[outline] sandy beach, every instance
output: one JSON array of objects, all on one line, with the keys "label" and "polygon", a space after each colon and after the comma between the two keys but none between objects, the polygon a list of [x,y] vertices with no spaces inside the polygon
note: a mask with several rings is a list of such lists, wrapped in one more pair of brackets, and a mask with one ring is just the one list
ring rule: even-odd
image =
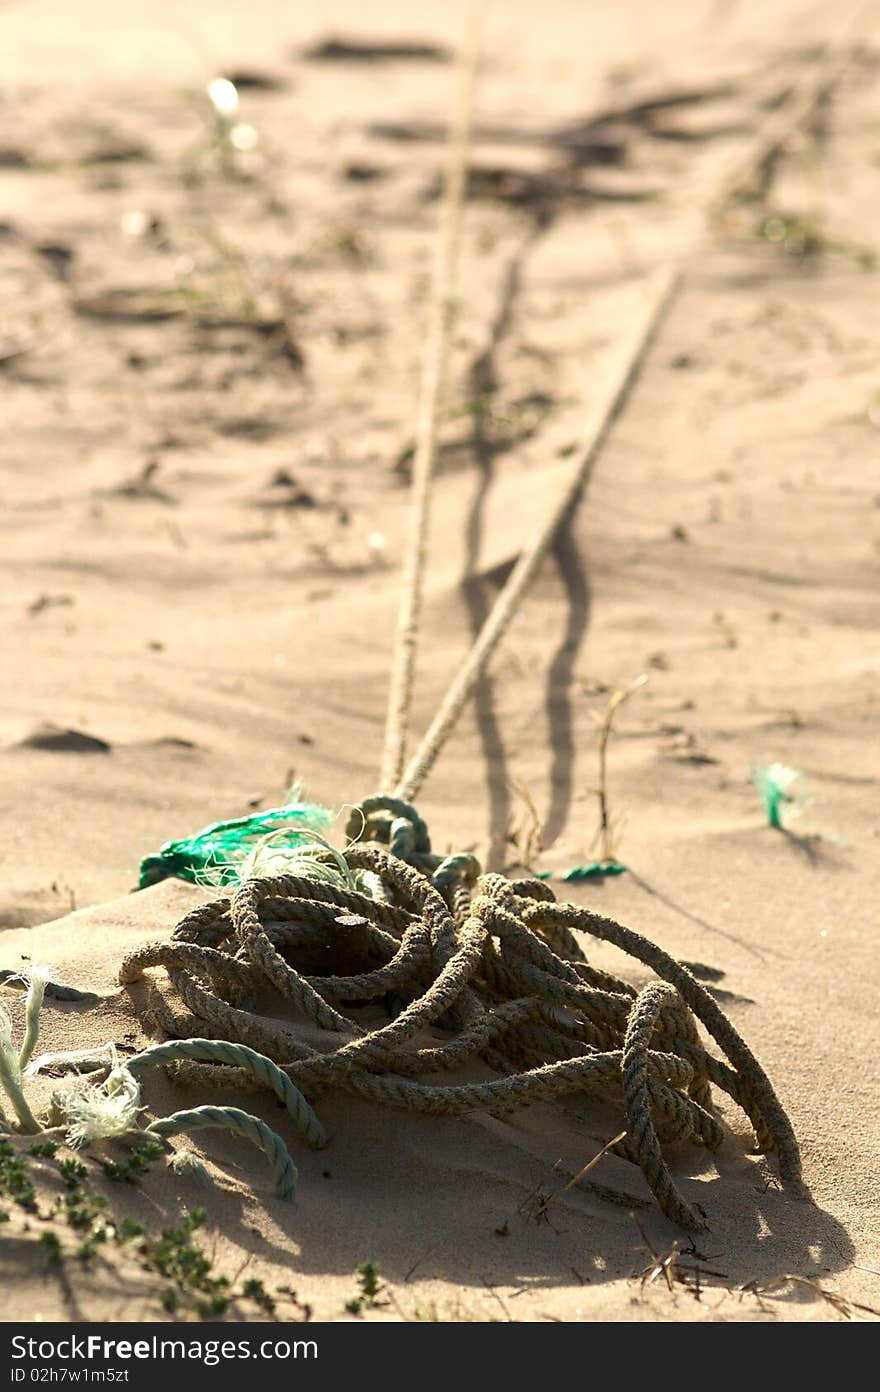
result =
[{"label": "sandy beach", "polygon": [[[449,380],[444,393],[414,725],[421,734],[516,560],[556,501],[621,347],[645,314],[653,276],[679,263],[685,274],[579,503],[417,802],[439,851],[471,851],[488,870],[549,872],[556,896],[620,921],[693,968],[760,1060],[794,1126],[810,1199],[781,1191],[773,1155],[754,1156],[747,1119],[722,1095],[723,1146],[714,1156],[684,1144],[669,1153],[677,1184],[707,1212],[708,1232],[683,1234],[659,1212],[639,1170],[614,1154],[559,1192],[621,1127],[613,1106],[576,1096],[503,1115],[417,1116],[330,1091],[316,1106],[331,1143],[311,1153],[263,1093],[238,1100],[285,1136],[301,1174],[296,1205],[275,1199],[262,1157],[214,1132],[193,1142],[215,1182],[209,1191],[160,1164],[138,1186],[93,1179],[115,1212],[160,1229],[204,1207],[203,1243],[220,1273],[293,1289],[277,1318],[414,1320],[769,1321],[871,1319],[880,1308],[878,855],[880,491],[876,226],[880,211],[877,24],[864,15],[833,88],[779,153],[760,204],[710,209],[722,171],[749,157],[767,122],[843,40],[845,22],[804,1],[602,5],[514,0],[490,8],[478,95]],[[5,680],[0,698],[0,968],[40,960],[91,999],[44,1004],[39,1050],[147,1044],[160,1037],[117,974],[130,948],[163,937],[211,891],[171,879],[134,894],[141,858],[211,822],[280,805],[294,782],[334,813],[376,791],[407,516],[416,403],[462,4],[211,5],[153,0],[125,14],[105,0],[0,4],[0,376]],[[165,1319],[156,1280],[118,1243],[93,1262],[48,1263],[37,1218],[3,1199],[4,1320]],[[561,875],[596,856],[598,730],[611,694],[648,677],[619,711],[608,747],[608,792],[621,874],[566,884]],[[780,828],[769,827],[752,771],[776,763],[799,772]],[[220,141],[206,84],[223,75],[239,92],[235,142]],[[207,1100],[154,1071],[143,1094],[154,1116]],[[593,939],[589,963],[644,987],[652,973]],[[364,1262],[382,1275],[376,1303],[351,1312]],[[52,1161],[33,1160],[41,1203],[64,1191]],[[57,1079],[39,1077],[27,1095],[44,1112]],[[20,1031],[22,993],[1,995]],[[228,1319],[260,1315],[233,1301]]]}]

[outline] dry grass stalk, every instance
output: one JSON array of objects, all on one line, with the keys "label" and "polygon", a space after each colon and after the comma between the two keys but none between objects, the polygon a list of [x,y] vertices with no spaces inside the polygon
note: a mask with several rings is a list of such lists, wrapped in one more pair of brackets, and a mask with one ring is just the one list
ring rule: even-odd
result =
[{"label": "dry grass stalk", "polygon": [[616,1145],[625,1139],[627,1133],[624,1129],[605,1144],[597,1154],[589,1161],[559,1189],[545,1198],[541,1203],[535,1214],[535,1218],[543,1216],[550,1204],[556,1201],[564,1194],[576,1185],[595,1168],[608,1152]]},{"label": "dry grass stalk", "polygon": [[607,786],[607,748],[617,711],[636,691],[646,684],[648,677],[644,673],[626,687],[616,690],[608,701],[599,729],[599,783],[596,791],[599,807],[599,824],[591,846],[599,844],[602,861],[612,861],[615,857],[615,837],[610,813]]},{"label": "dry grass stalk", "polygon": [[533,872],[535,862],[545,848],[542,831],[542,822],[534,799],[527,785],[512,776],[507,780],[510,787],[522,801],[525,810],[522,820],[518,821],[511,817],[507,836],[507,840],[519,852],[519,863],[528,871]]},{"label": "dry grass stalk", "polygon": [[[694,1247],[682,1249],[678,1241],[674,1242],[668,1252],[662,1258],[651,1242],[635,1213],[631,1213],[645,1247],[653,1259],[638,1276],[641,1288],[652,1284],[662,1277],[670,1293],[676,1284],[682,1286],[700,1301],[705,1278],[725,1284],[728,1279],[725,1273],[700,1265],[708,1259]],[[725,1285],[724,1289],[730,1292],[730,1287]]]},{"label": "dry grass stalk", "polygon": [[789,1286],[794,1285],[807,1290],[818,1296],[844,1318],[850,1321],[855,1321],[860,1313],[880,1320],[880,1310],[852,1300],[826,1288],[809,1278],[794,1274],[787,1273],[766,1281],[755,1279],[736,1288],[736,1294],[753,1294],[758,1300],[759,1304],[764,1304],[762,1297],[776,1295],[784,1292]]}]

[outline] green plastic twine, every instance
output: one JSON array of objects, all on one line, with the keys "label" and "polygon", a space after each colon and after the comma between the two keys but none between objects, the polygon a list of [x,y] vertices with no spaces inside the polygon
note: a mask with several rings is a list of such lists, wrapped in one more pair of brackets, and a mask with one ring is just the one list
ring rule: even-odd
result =
[{"label": "green plastic twine", "polygon": [[554,872],[550,871],[537,872],[536,878],[543,880],[548,880],[556,877],[565,882],[576,882],[586,880],[619,875],[626,872],[627,867],[615,860],[604,860],[591,862],[573,867],[554,876]]},{"label": "green plastic twine", "polygon": [[626,867],[617,861],[611,860],[602,860],[576,866],[564,872],[561,877],[564,882],[574,882],[606,876],[615,876],[625,873]]},{"label": "green plastic twine", "polygon": [[256,844],[269,833],[286,832],[285,843],[290,849],[304,844],[310,839],[301,832],[327,832],[332,825],[333,815],[328,809],[316,804],[294,801],[283,806],[227,821],[212,823],[189,837],[165,843],[157,854],[146,856],[140,864],[139,888],[143,889],[166,878],[175,877],[197,884],[210,884],[222,887],[238,883],[242,865]]},{"label": "green plastic twine", "polygon": [[774,763],[768,766],[756,767],[752,771],[753,782],[762,800],[769,825],[775,828],[782,828],[781,813],[782,804],[794,802],[788,789],[803,776],[799,771],[778,763]]}]

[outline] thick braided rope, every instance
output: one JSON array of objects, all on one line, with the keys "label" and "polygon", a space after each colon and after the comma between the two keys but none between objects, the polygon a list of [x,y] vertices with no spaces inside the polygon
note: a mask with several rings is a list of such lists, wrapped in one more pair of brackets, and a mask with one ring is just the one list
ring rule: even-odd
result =
[{"label": "thick braided rope", "polygon": [[263,1083],[272,1090],[287,1109],[307,1143],[317,1149],[327,1144],[326,1132],[309,1104],[285,1073],[263,1055],[243,1045],[221,1040],[191,1038],[185,1041],[174,1041],[158,1044],[126,1060],[125,1068],[136,1078],[150,1067],[186,1059],[209,1063],[216,1062],[236,1065],[252,1073],[257,1081]]},{"label": "thick braided rope", "polygon": [[213,1027],[219,1038],[232,1038],[276,1060],[297,1058],[310,1054],[312,1050],[299,1042],[294,1034],[280,1022],[268,1020],[259,1014],[234,1007],[219,999],[183,972],[170,970],[169,976],[175,989],[195,1018],[203,1020]]},{"label": "thick braided rope", "polygon": [[[437,1116],[455,1116],[498,1107],[511,1109],[553,1100],[579,1092],[620,1092],[622,1051],[614,1051],[548,1063],[524,1073],[515,1073],[501,1079],[471,1084],[432,1086],[412,1082],[393,1075],[376,1076],[366,1073],[347,1073],[331,1084],[376,1101]],[[679,1086],[686,1086],[692,1075],[689,1066],[675,1056],[654,1054],[650,1058],[650,1068]],[[288,1066],[287,1073],[307,1087],[311,1068],[325,1066],[325,1055],[313,1060]]]},{"label": "thick braided rope", "polygon": [[[723,1133],[712,1111],[710,1086],[725,1090],[751,1118],[763,1146],[777,1145],[785,1184],[798,1188],[797,1149],[786,1118],[753,1056],[707,992],[676,962],[635,933],[587,911],[556,904],[547,885],[489,875],[474,881],[473,858],[434,856],[424,823],[401,801],[382,797],[366,803],[357,823],[412,857],[412,865],[374,845],[354,845],[345,853],[349,866],[382,887],[380,900],[294,875],[251,881],[231,897],[187,915],[171,943],[149,945],[128,955],[121,977],[131,983],[159,965],[167,971],[183,1017],[152,982],[143,1008],[171,1035],[218,1036],[169,1047],[177,1075],[199,1085],[279,1088],[267,1070],[242,1069],[237,1044],[271,1057],[293,1087],[313,1101],[330,1089],[435,1117],[487,1110],[497,1113],[578,1093],[606,1096],[627,1111],[628,1133],[616,1152],[640,1165],[663,1210],[677,1222],[692,1224],[696,1215],[668,1178],[661,1146],[682,1139],[717,1150]],[[582,933],[606,937],[673,985],[638,995],[630,984],[589,964],[582,947]],[[352,956],[342,977],[300,970],[296,963],[321,948],[330,963],[341,943]],[[432,1081],[478,1058],[500,1075],[480,1082]],[[269,990],[277,992],[297,1018],[279,1019],[256,1012],[251,1004]],[[694,1014],[706,1025],[727,1056],[727,1063],[706,1052],[697,1037]],[[391,1014],[365,1025],[360,1008],[371,1001]],[[296,1023],[301,1015],[311,1024],[307,1040]]]},{"label": "thick braided rope", "polygon": [[346,1019],[326,1003],[321,995],[297,972],[292,968],[276,950],[263,930],[258,911],[259,901],[265,886],[273,881],[249,880],[238,889],[231,902],[231,914],[236,925],[237,935],[246,953],[278,991],[306,1013],[312,1015],[321,1027],[333,1031],[345,1031],[349,1025]]},{"label": "thick braided rope", "polygon": [[675,989],[659,981],[646,988],[639,996],[628,1020],[623,1055],[623,1082],[629,1147],[640,1166],[650,1187],[663,1211],[682,1227],[697,1231],[705,1229],[705,1222],[679,1192],[674,1183],[664,1159],[652,1117],[650,1102],[648,1067],[649,1047],[662,1004],[675,999]]},{"label": "thick braided rope", "polygon": [[738,1073],[744,1094],[748,1095],[762,1122],[761,1131],[771,1137],[779,1156],[780,1171],[783,1181],[796,1191],[802,1188],[801,1162],[798,1145],[789,1121],[763,1069],[711,996],[689,971],[648,940],[610,919],[573,906],[541,905],[525,909],[523,917],[527,925],[537,927],[545,920],[556,921],[611,942],[650,967],[674,986],[683,1000],[712,1035]]},{"label": "thick braided rope", "polygon": [[[267,897],[264,906],[275,921],[285,921],[291,917],[298,918],[306,905],[322,904],[332,906],[343,912],[356,912],[364,905],[364,894],[301,876],[283,875],[274,880],[280,887],[278,895]],[[203,947],[217,948],[233,934],[229,897],[225,897],[191,909],[174,929],[173,941],[190,942]],[[395,932],[406,925],[407,913],[393,905],[369,899],[375,923],[384,929]]]},{"label": "thick braided rope", "polygon": [[190,944],[171,941],[146,944],[126,955],[120,974],[122,985],[138,980],[145,968],[161,965],[170,970],[188,970],[195,976],[211,981],[225,999],[239,1000],[245,998],[253,986],[252,977],[236,959],[213,948],[203,948]]},{"label": "thick braided rope", "polygon": [[291,1202],[295,1199],[298,1176],[296,1168],[281,1138],[257,1117],[233,1107],[202,1106],[198,1108],[178,1112],[169,1117],[154,1121],[146,1130],[146,1134],[164,1138],[208,1128],[220,1128],[248,1139],[263,1151],[272,1164],[276,1193],[281,1198]]}]

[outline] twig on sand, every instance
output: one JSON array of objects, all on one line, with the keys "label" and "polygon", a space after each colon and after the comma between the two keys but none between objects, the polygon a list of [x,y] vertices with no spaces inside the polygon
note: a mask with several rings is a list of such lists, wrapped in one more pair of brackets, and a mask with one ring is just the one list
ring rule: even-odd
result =
[{"label": "twig on sand", "polygon": [[849,24],[836,29],[838,34],[843,30],[845,37],[829,43],[821,50],[818,63],[793,87],[781,109],[769,116],[745,161],[737,157],[719,181],[718,192],[711,209],[716,217],[722,217],[726,209],[742,201],[759,201],[767,192],[777,162],[792,139],[806,127],[852,64],[859,50],[860,34],[869,6],[862,2],[854,8],[849,17]]},{"label": "twig on sand", "polygon": [[[682,1249],[679,1242],[675,1241],[667,1253],[661,1257],[651,1242],[636,1214],[631,1212],[631,1217],[637,1226],[642,1242],[652,1259],[638,1276],[641,1288],[652,1284],[662,1276],[668,1291],[672,1292],[674,1285],[679,1284],[691,1293],[697,1301],[702,1297],[702,1282],[705,1277],[724,1283],[729,1279],[726,1273],[701,1265],[708,1259],[693,1246]],[[729,1294],[731,1289],[725,1283],[724,1290]]]}]

